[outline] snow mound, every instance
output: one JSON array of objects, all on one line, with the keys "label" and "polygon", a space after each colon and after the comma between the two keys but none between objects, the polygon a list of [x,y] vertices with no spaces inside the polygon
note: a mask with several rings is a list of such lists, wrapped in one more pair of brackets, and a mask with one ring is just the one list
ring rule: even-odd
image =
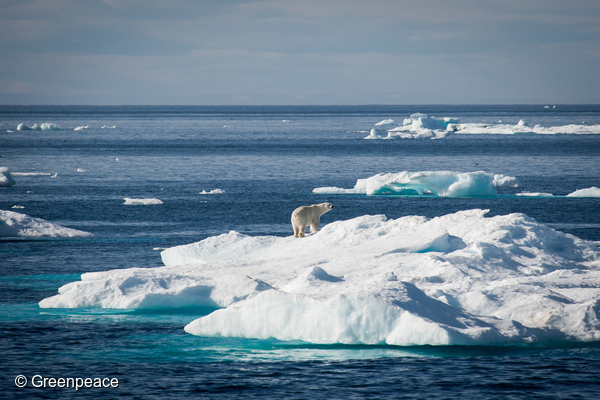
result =
[{"label": "snow mound", "polygon": [[365,179],[358,179],[354,188],[348,189],[333,187],[322,187],[313,189],[313,193],[326,194],[347,194],[419,196],[424,195],[429,195],[447,197],[493,197],[497,195],[496,187],[518,187],[518,178],[501,175],[495,175],[481,171],[464,173],[451,171],[425,171],[417,172],[403,171],[398,173],[379,174]]},{"label": "snow mound", "polygon": [[124,198],[124,205],[153,205],[164,204],[162,203],[164,202],[159,199],[153,198],[126,198],[128,197]]},{"label": "snow mound", "polygon": [[86,232],[64,227],[39,218],[35,218],[25,214],[21,214],[16,212],[0,210],[0,237],[45,238],[67,238],[92,236],[91,233]]},{"label": "snow mound", "polygon": [[430,219],[420,216],[408,216],[391,220],[382,215],[369,215],[328,224],[315,234],[304,238],[244,235],[234,231],[190,244],[166,249],[161,254],[165,266],[157,268],[135,268],[83,274],[81,280],[61,287],[57,295],[40,301],[40,307],[171,308],[209,305],[221,308],[185,326],[186,332],[197,335],[279,339],[323,343],[416,345],[491,344],[600,340],[600,251],[595,244],[552,229],[522,214],[512,214],[485,218],[486,210],[467,210]]},{"label": "snow mound", "polygon": [[567,195],[567,197],[600,197],[600,188],[594,187],[589,187],[591,188],[581,189]]},{"label": "snow mound", "polygon": [[0,187],[6,187],[11,186],[15,184],[15,182],[8,168],[6,167],[0,167]]}]

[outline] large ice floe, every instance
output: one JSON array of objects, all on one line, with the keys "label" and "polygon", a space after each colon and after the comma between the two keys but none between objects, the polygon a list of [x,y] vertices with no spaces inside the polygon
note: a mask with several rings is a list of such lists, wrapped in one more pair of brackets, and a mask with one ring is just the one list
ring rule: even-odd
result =
[{"label": "large ice floe", "polygon": [[321,187],[313,189],[313,193],[326,194],[353,194],[376,195],[402,195],[406,196],[417,195],[429,195],[445,197],[492,197],[497,195],[496,187],[519,187],[518,178],[497,174],[493,174],[481,171],[471,172],[439,171],[423,171],[417,172],[403,171],[398,173],[383,173],[364,179],[358,179],[354,188],[348,189],[333,187]]},{"label": "large ice floe", "polygon": [[[416,113],[404,119],[402,125],[392,128],[394,123],[392,119],[388,119],[375,124],[377,128],[373,128],[365,139],[419,139],[424,138],[434,139],[443,138],[450,134],[522,134],[526,133],[539,134],[600,134],[600,125],[572,124],[559,126],[545,127],[539,124],[532,126],[521,120],[515,124],[509,124],[498,121],[498,123],[460,123],[460,118],[448,117],[437,118],[426,114]],[[380,132],[381,128],[385,128],[384,132]]]},{"label": "large ice floe", "polygon": [[61,226],[40,218],[35,218],[28,215],[10,211],[0,210],[0,238],[68,238],[92,236],[91,233]]},{"label": "large ice floe", "polygon": [[167,308],[210,306],[218,309],[189,323],[184,330],[194,335],[295,340],[316,343],[416,345],[479,345],[600,340],[600,251],[596,244],[552,229],[523,214],[514,214],[486,217],[487,210],[474,209],[429,219],[420,215],[389,219],[382,215],[368,215],[327,224],[319,232],[304,238],[244,235],[234,231],[190,244],[166,249],[161,254],[165,267],[124,269],[82,274],[81,280],[60,287],[59,294],[39,302],[41,308],[100,307],[122,309]]}]

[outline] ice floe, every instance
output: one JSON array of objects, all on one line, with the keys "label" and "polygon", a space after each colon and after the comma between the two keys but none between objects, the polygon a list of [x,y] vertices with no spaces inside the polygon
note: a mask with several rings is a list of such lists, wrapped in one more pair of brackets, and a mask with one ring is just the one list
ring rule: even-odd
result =
[{"label": "ice floe", "polygon": [[[421,139],[425,138],[434,139],[443,138],[450,134],[521,134],[525,133],[540,134],[600,134],[600,125],[586,125],[586,123],[547,127],[538,124],[531,126],[523,120],[519,120],[516,124],[509,124],[500,122],[496,123],[461,123],[459,118],[451,117],[436,117],[425,114],[415,113],[404,119],[402,125],[389,129],[383,134],[373,128],[365,139]],[[375,124],[376,127],[388,128],[395,123],[391,118]]]},{"label": "ice floe", "polygon": [[0,167],[0,187],[6,187],[15,185],[15,182],[13,178],[11,173],[7,167]]},{"label": "ice floe", "polygon": [[490,344],[600,340],[600,251],[595,244],[552,229],[523,214],[514,214],[486,217],[487,210],[467,210],[430,219],[422,216],[408,216],[391,220],[382,215],[368,215],[327,224],[317,233],[302,239],[271,236],[248,236],[234,231],[190,244],[166,249],[161,254],[165,266],[156,268],[134,268],[82,274],[81,279],[61,287],[58,294],[38,303],[43,308],[103,307],[108,308],[172,308],[208,305],[221,308],[188,324],[184,330],[194,335],[264,338],[324,343],[415,345]]},{"label": "ice floe", "polygon": [[124,200],[124,205],[156,205],[163,204],[163,201],[159,199],[153,198],[129,198],[125,197]]},{"label": "ice floe", "polygon": [[348,189],[333,187],[321,187],[313,189],[313,193],[326,194],[353,194],[376,195],[430,195],[446,197],[488,197],[497,195],[496,187],[517,187],[519,183],[517,178],[509,176],[487,173],[482,171],[472,172],[438,171],[423,171],[417,172],[404,171],[397,173],[380,174],[364,179],[358,179],[354,188]]},{"label": "ice floe", "polygon": [[0,237],[7,238],[67,238],[93,236],[87,232],[61,226],[39,218],[35,218],[28,215],[10,211],[0,210]]},{"label": "ice floe", "polygon": [[17,129],[18,130],[20,131],[25,130],[61,130],[63,129],[59,126],[53,123],[46,122],[39,125],[37,123],[32,126],[29,126],[23,123],[18,124]]},{"label": "ice floe", "polygon": [[200,192],[199,193],[199,194],[204,195],[224,194],[226,192],[222,189],[220,189],[216,188],[218,189],[213,189],[209,191],[203,190]]},{"label": "ice floe", "polygon": [[591,187],[589,188],[581,189],[571,193],[566,196],[568,197],[600,197],[600,188],[595,187]]}]

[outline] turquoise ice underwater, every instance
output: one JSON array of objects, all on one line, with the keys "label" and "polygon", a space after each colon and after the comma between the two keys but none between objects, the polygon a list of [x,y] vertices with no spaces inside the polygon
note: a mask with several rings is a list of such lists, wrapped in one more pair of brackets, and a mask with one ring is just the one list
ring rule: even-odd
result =
[{"label": "turquoise ice underwater", "polygon": [[[597,364],[595,307],[599,241],[598,198],[566,196],[598,185],[598,136],[592,132],[542,135],[466,134],[445,130],[409,139],[365,140],[378,122],[391,117],[400,121],[413,115],[416,107],[372,109],[342,107],[324,110],[316,108],[200,109],[53,109],[12,111],[3,113],[7,145],[1,155],[17,184],[3,189],[3,209],[94,234],[91,239],[3,241],[3,298],[3,320],[28,340],[13,356],[35,360],[33,331],[61,325],[65,330],[44,336],[56,346],[49,351],[72,366],[104,361],[104,368],[128,371],[140,363],[202,363],[239,362],[258,363],[315,361],[340,362],[341,371],[356,359],[380,360],[449,355],[453,352],[472,357],[499,353],[495,367],[500,368],[507,353],[522,361],[541,343],[552,351],[582,351]],[[531,120],[531,125],[588,129],[598,124],[598,109],[573,108],[563,112],[532,108],[489,108],[428,108],[427,115],[460,117],[460,122],[520,126],[520,120]],[[337,208],[323,216],[321,233],[302,239],[292,239],[289,215],[296,206],[331,201]],[[423,177],[450,183],[444,187],[484,189],[484,193],[442,196],[438,189],[410,197],[388,189],[424,183]],[[19,122],[52,121],[63,130],[15,131]],[[521,347],[398,347],[393,345],[436,344],[488,345],[530,343]],[[375,181],[386,176],[383,194],[355,191],[360,182]],[[76,333],[82,329],[104,345],[96,348]],[[65,336],[78,338],[70,345],[56,345]],[[493,183],[498,174],[517,184]],[[124,198],[149,200],[126,206]],[[15,358],[4,367],[18,370]]]}]

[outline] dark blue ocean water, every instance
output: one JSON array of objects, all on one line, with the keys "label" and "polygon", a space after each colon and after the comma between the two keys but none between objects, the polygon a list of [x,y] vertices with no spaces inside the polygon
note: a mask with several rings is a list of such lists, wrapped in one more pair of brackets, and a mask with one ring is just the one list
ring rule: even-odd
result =
[{"label": "dark blue ocean water", "polygon": [[[0,165],[13,171],[57,174],[57,179],[46,175],[15,176],[16,186],[0,189],[0,207],[93,233],[93,239],[0,241],[0,398],[76,398],[375,398],[600,399],[600,346],[596,343],[547,347],[418,347],[317,345],[237,338],[204,338],[187,335],[182,328],[192,320],[213,310],[201,309],[176,311],[42,310],[36,304],[87,271],[162,266],[159,249],[192,242],[233,230],[252,235],[291,235],[290,212],[299,205],[330,201],[336,205],[334,219],[347,219],[366,214],[385,214],[391,218],[409,215],[437,216],[468,208],[490,208],[490,215],[523,212],[550,226],[589,240],[600,241],[600,198],[563,198],[577,189],[600,186],[600,135],[451,135],[441,140],[363,140],[375,123],[390,117],[400,121],[416,111],[439,117],[458,117],[463,122],[517,123],[520,119],[532,125],[600,124],[600,106],[559,106],[546,110],[543,105],[519,106],[143,107],[0,106]],[[518,177],[521,188],[500,188],[498,198],[454,198],[316,195],[311,190],[321,186],[353,187],[357,179],[385,172],[397,172],[405,170],[484,171]],[[33,388],[33,376],[53,378],[117,378],[119,388]],[[64,128],[56,131],[16,131],[17,125],[50,122]],[[123,206],[124,197],[161,199],[165,204],[153,206]],[[519,191],[553,193],[553,198],[515,196]],[[29,379],[25,389],[14,385],[18,374]],[[225,194],[199,195],[218,187]]]}]

